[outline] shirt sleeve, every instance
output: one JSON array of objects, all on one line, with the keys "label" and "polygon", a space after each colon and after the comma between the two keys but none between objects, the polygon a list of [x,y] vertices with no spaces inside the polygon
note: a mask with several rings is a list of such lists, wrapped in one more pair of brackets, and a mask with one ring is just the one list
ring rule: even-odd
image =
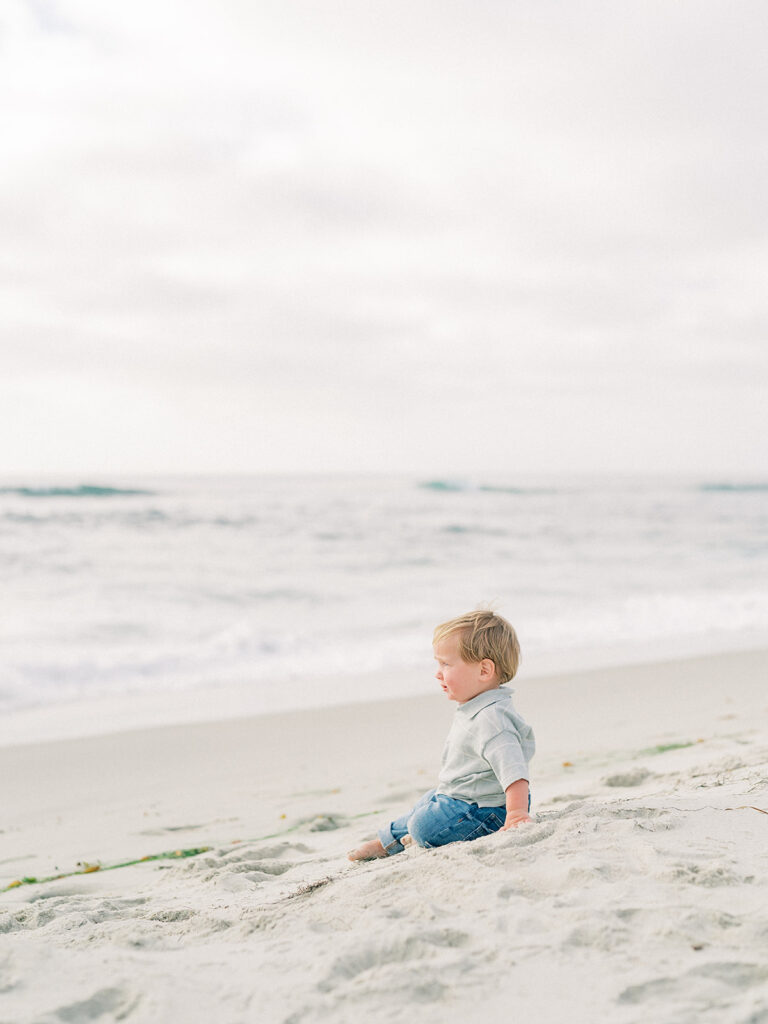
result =
[{"label": "shirt sleeve", "polygon": [[521,779],[529,781],[529,770],[518,735],[510,730],[503,730],[487,741],[482,751],[482,756],[487,760],[504,790],[513,783]]}]

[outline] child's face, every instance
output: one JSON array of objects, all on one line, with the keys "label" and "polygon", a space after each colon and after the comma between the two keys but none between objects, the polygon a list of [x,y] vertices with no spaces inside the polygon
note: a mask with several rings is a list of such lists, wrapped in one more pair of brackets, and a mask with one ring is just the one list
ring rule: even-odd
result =
[{"label": "child's face", "polygon": [[495,667],[489,659],[476,663],[470,663],[463,660],[459,653],[459,643],[457,638],[449,636],[440,641],[434,648],[435,659],[438,664],[436,676],[448,698],[462,704],[482,693],[499,685],[496,678]]}]

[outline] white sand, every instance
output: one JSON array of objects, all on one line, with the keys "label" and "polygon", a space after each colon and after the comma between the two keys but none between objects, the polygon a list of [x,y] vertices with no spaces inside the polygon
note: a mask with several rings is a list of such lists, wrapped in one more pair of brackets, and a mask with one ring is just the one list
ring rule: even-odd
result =
[{"label": "white sand", "polygon": [[385,861],[352,866],[344,852],[411,804],[433,782],[452,708],[442,696],[157,729],[0,749],[0,883],[74,869],[78,861],[112,863],[179,847],[212,846],[212,851],[187,860],[154,862],[16,888],[0,895],[0,1024],[107,1021],[237,1024],[248,1022],[474,1021],[489,1020],[768,1024],[768,813],[768,750],[768,652],[752,652],[517,682],[516,705],[535,727],[540,749],[532,765],[535,825],[436,851],[411,850]]}]

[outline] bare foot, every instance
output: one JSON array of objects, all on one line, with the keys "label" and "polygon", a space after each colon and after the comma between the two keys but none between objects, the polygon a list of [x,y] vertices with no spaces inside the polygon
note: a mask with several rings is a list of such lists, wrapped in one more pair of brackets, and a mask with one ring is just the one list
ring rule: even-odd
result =
[{"label": "bare foot", "polygon": [[348,852],[348,859],[352,861],[367,861],[388,856],[380,840],[377,838],[365,843],[356,849]]}]

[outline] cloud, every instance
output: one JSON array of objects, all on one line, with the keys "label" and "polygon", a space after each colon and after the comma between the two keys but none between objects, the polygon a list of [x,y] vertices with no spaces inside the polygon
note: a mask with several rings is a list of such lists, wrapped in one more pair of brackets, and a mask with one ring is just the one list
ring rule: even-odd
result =
[{"label": "cloud", "polygon": [[[27,398],[5,405],[4,424],[30,422],[28,451],[0,447],[0,465],[94,462],[88,388],[128,412],[115,425],[112,451],[157,467],[152,431],[164,430],[168,464],[194,468],[199,451],[214,464],[217,443],[244,469],[317,466],[323,452],[300,455],[315,422],[325,443],[325,465],[428,465],[452,447],[466,463],[476,458],[475,423],[514,435],[524,463],[532,468],[583,465],[685,466],[693,449],[679,422],[729,434],[728,408],[738,408],[756,434],[768,423],[748,395],[764,374],[766,236],[763,5],[703,3],[482,5],[459,2],[351,6],[345,3],[143,2],[120,8],[90,0],[12,1],[1,14],[0,115],[5,150],[0,201],[0,263],[5,382]],[[262,432],[268,414],[281,444],[240,450],[233,410],[252,435]],[[66,452],[30,421],[44,409],[67,428]],[[131,411],[154,426],[142,443],[125,448],[120,437]],[[661,379],[677,382],[653,425],[643,402]],[[695,412],[714,392],[725,397],[710,427]],[[56,399],[56,380],[80,400]],[[611,446],[604,441],[606,420],[614,424]],[[739,455],[745,468],[763,456]],[[109,451],[109,418],[101,427]]]}]

